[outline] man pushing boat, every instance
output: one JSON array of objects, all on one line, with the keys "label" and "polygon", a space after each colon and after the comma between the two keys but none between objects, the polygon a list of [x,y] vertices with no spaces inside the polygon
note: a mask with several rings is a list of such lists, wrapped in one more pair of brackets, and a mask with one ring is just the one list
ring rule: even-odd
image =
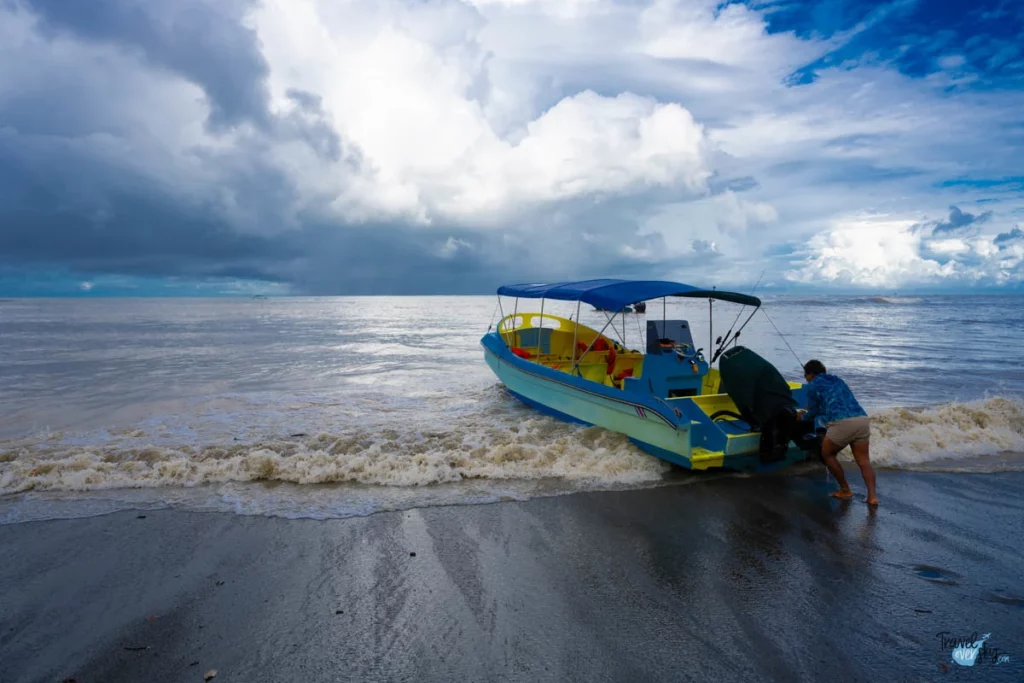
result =
[{"label": "man pushing boat", "polygon": [[[723,468],[749,472],[770,472],[805,460],[819,447],[817,436],[797,433],[795,388],[765,359],[736,341],[762,302],[751,295],[666,281],[606,279],[507,285],[497,288],[502,319],[481,338],[485,362],[513,395],[536,410],[572,423],[600,427],[623,435],[647,453],[684,468],[699,470]],[[726,302],[753,309],[738,329],[739,313],[729,331],[712,344],[713,330],[708,329],[708,358],[697,343],[687,319],[667,319],[666,304],[669,299],[707,299],[710,329],[714,303]],[[648,316],[645,352],[630,346],[626,339],[627,326],[615,327],[615,321],[623,322],[627,306],[661,298],[661,320]],[[598,330],[579,323],[583,303],[608,312],[606,324]],[[832,415],[829,411],[832,401],[826,400],[815,411],[841,427],[851,417],[864,416],[863,411]],[[545,300],[573,302],[576,310],[574,317],[564,318],[545,310]],[[519,299],[541,299],[539,314],[519,309]],[[858,433],[839,447],[856,441],[855,452],[866,456],[866,436]],[[511,314],[506,315],[501,305],[501,296],[515,297]],[[606,334],[609,327],[619,338],[617,342]],[[834,431],[829,434],[835,444],[842,440]],[[850,495],[846,482],[838,495]]]},{"label": "man pushing boat", "polygon": [[867,503],[873,506],[878,504],[875,474],[869,460],[870,419],[842,378],[827,373],[825,365],[817,360],[810,360],[803,367],[807,384],[807,411],[799,411],[803,419],[813,422],[816,418],[821,418],[827,429],[821,448],[821,454],[826,466],[839,483],[839,489],[831,493],[832,498],[851,499],[853,495],[836,455],[849,445],[867,488]]}]

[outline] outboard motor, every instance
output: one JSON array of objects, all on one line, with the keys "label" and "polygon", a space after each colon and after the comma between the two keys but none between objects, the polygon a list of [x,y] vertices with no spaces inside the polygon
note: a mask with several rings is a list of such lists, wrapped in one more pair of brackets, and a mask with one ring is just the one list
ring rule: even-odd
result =
[{"label": "outboard motor", "polygon": [[751,428],[761,432],[760,455],[761,463],[771,463],[784,459],[789,443],[794,437],[798,437],[799,423],[795,412],[797,404],[786,381],[775,367],[759,355],[743,346],[736,346],[722,353],[719,365],[721,390],[733,400],[742,418],[750,424]]}]

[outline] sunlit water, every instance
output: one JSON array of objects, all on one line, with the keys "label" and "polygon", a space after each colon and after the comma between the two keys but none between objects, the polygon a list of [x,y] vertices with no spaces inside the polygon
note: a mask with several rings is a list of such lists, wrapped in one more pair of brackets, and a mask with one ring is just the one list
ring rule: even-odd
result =
[{"label": "sunlit water", "polygon": [[[620,435],[567,425],[536,414],[507,395],[483,361],[479,338],[496,318],[495,297],[40,300],[0,300],[0,512],[0,522],[96,514],[119,509],[164,507],[327,518],[418,506],[516,499],[581,490],[700,482],[639,451]],[[872,458],[881,467],[977,471],[1024,469],[1024,346],[1017,341],[1024,328],[1024,297],[766,297],[765,315],[758,313],[742,333],[741,342],[770,359],[789,379],[800,379],[799,362],[816,356],[849,382],[874,419]],[[698,345],[708,348],[708,302],[672,301],[666,316],[691,320]],[[713,312],[715,336],[729,329],[741,307],[717,302]],[[625,316],[627,345],[643,349],[646,316]],[[600,328],[606,318],[584,306],[583,321]],[[565,302],[548,302],[546,311],[569,316],[573,308]],[[661,302],[650,302],[647,316],[661,318]],[[519,304],[536,311],[539,301]]]}]

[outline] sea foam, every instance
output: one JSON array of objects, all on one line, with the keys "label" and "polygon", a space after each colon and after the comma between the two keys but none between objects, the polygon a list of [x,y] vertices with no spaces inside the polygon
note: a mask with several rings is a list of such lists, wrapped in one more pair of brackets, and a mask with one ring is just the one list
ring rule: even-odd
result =
[{"label": "sea foam", "polygon": [[339,432],[256,442],[177,447],[144,443],[146,438],[135,435],[98,444],[66,445],[49,439],[36,445],[23,445],[0,452],[0,493],[34,490],[60,490],[83,491],[137,487],[188,487],[208,483],[262,481],[316,484],[345,482],[381,486],[406,487],[480,479],[498,480],[556,478],[628,484],[659,480],[669,466],[637,450],[624,436],[596,428],[579,428],[542,417],[532,417],[513,424],[488,425],[485,421],[464,420],[436,430],[385,428],[354,428]]},{"label": "sea foam", "polygon": [[[876,412],[872,417],[871,459],[877,466],[910,469],[936,469],[940,463],[951,469],[970,471],[1021,470],[1024,466],[1019,455],[1024,454],[1024,401],[1000,397],[963,403],[951,403],[925,408],[890,408]],[[978,456],[1006,455],[998,461]]]},{"label": "sea foam", "polygon": [[[574,426],[521,410],[501,411],[486,409],[460,417],[433,430],[424,427],[400,429],[385,425],[338,428],[318,434],[284,436],[250,442],[170,444],[140,428],[109,432],[100,440],[56,433],[5,445],[0,451],[0,494],[0,523],[95,515],[126,509],[180,509],[291,517],[338,518],[419,507],[518,500],[592,490],[624,489],[706,481],[709,476],[685,477],[665,463],[642,452],[621,435],[600,429]],[[949,472],[1024,471],[1024,402],[998,397],[922,408],[891,408],[873,412],[871,454],[876,467]]]},{"label": "sea foam", "polygon": [[[466,417],[436,429],[384,427],[354,427],[333,432],[240,443],[181,445],[147,443],[147,433],[139,429],[113,434],[105,442],[81,444],[56,434],[32,443],[23,442],[0,451],[0,493],[46,490],[84,491],[135,487],[190,487],[208,483],[275,481],[299,484],[352,483],[396,488],[473,480],[547,479],[590,480],[601,483],[632,484],[658,481],[670,466],[640,451],[623,436],[597,428],[582,428],[539,416],[511,421],[484,414]],[[998,397],[966,403],[953,403],[926,408],[888,408],[872,415],[871,457],[876,466],[913,469],[933,462],[968,461],[978,456],[1024,451],[1024,402]],[[1012,459],[1007,459],[1002,469],[1023,468]]]}]

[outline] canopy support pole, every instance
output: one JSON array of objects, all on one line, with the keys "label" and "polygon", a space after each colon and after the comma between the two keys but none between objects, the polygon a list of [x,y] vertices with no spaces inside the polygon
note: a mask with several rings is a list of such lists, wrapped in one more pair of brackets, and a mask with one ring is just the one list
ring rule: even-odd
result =
[{"label": "canopy support pole", "polygon": [[624,336],[614,324],[614,313],[609,315],[606,311],[606,320],[610,321],[611,326],[617,337],[624,345]]},{"label": "canopy support pole", "polygon": [[541,300],[541,307],[538,328],[537,356],[542,355],[542,343],[543,321],[545,300],[543,297]]},{"label": "canopy support pole", "polygon": [[[575,359],[575,355],[577,347],[578,330],[580,322],[580,310],[581,302],[579,299],[577,302],[576,317],[576,323],[574,329],[574,335],[573,342],[571,350],[571,358]],[[574,366],[574,370],[576,369]]]},{"label": "canopy support pole", "polygon": [[662,335],[666,334],[665,333],[666,325],[666,309],[667,297],[663,296],[663,318]]},{"label": "canopy support pole", "polygon": [[[518,305],[518,297],[516,297],[514,305],[513,315],[512,319],[513,327],[514,328],[516,321]],[[517,338],[513,338],[513,345],[518,345],[515,343],[519,340]],[[516,336],[518,338],[518,332]]]},{"label": "canopy support pole", "polygon": [[638,329],[638,338],[641,339],[641,347],[643,344],[644,335],[640,325],[639,314],[635,318]]},{"label": "canopy support pole", "polygon": [[589,352],[598,339],[602,336],[609,325],[614,318],[614,316],[610,316],[604,327],[600,331],[597,338],[590,344],[573,366],[573,370],[578,373],[578,367],[583,357],[585,357],[585,354]]},{"label": "canopy support pole", "polygon": [[709,341],[708,352],[709,354],[714,353],[710,350],[713,348],[713,298],[709,298]]},{"label": "canopy support pole", "polygon": [[[501,297],[499,294],[497,298],[498,300],[498,307],[500,315],[499,324],[499,328],[497,331],[500,337],[501,333],[500,326],[505,317],[501,301]],[[506,341],[506,345],[508,345],[507,340]]]}]

